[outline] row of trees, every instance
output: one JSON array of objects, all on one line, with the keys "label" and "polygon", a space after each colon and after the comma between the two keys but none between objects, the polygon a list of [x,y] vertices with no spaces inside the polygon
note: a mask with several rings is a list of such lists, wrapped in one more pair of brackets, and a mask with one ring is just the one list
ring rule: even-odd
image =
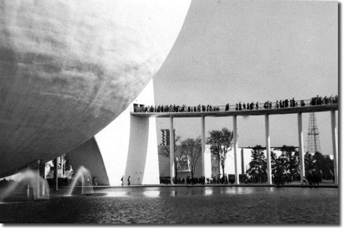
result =
[{"label": "row of trees", "polygon": [[[292,147],[288,147],[284,145],[281,149],[282,153],[279,157],[271,151],[270,155],[271,157],[271,166],[272,170],[273,182],[277,184],[283,184],[287,182],[298,181],[301,179],[300,173],[301,173],[300,169],[299,152]],[[314,155],[308,152],[304,155],[305,165],[305,175],[308,180],[317,178],[320,182],[323,178],[329,180],[334,178],[333,172],[334,168],[333,162],[329,156],[325,157],[320,152],[316,152]],[[267,162],[266,157],[264,151],[266,149],[258,145],[252,149],[252,160],[249,164],[249,167],[246,173],[249,178],[249,181],[259,183],[267,182]]]},{"label": "row of trees", "polygon": [[[191,175],[193,179],[196,167],[197,162],[199,159],[201,155],[202,148],[201,147],[201,138],[199,137],[195,138],[197,139],[188,138],[184,140],[181,141],[181,136],[176,136],[174,142],[174,172],[176,180],[178,177],[178,168],[177,164],[179,161],[188,160],[190,165]],[[163,147],[163,149],[159,151],[160,154],[165,157],[170,157],[170,149],[169,145]],[[182,143],[181,144],[181,152],[178,156],[177,154],[177,148],[176,143],[178,142]]]},{"label": "row of trees", "polygon": [[[200,136],[195,139],[189,138],[181,141],[181,137],[176,135],[174,143],[174,167],[175,178],[178,178],[177,162],[186,158],[189,160],[192,179],[194,177],[197,162],[201,156],[202,149],[201,146],[201,138]],[[229,131],[226,127],[221,130],[214,130],[209,132],[209,136],[206,140],[206,143],[210,145],[211,154],[215,155],[220,167],[222,167],[224,177],[225,162],[227,153],[231,148],[233,144],[233,132]],[[170,157],[170,146],[164,146],[162,150],[159,151],[160,154],[165,157]],[[181,147],[181,153],[177,156],[177,150],[176,143],[180,141]]]},{"label": "row of trees", "polygon": [[[282,184],[288,182],[300,180],[299,153],[295,148],[284,145],[281,149],[282,153],[279,157],[271,151],[271,166],[273,181],[278,184]],[[222,128],[221,130],[213,130],[209,132],[209,136],[206,140],[206,144],[210,145],[210,150],[216,159],[222,171],[222,176],[225,177],[225,168],[227,153],[232,149],[234,137],[234,133],[226,128]],[[175,178],[178,178],[177,162],[187,158],[190,163],[191,176],[194,178],[195,171],[197,163],[201,155],[201,138],[200,136],[195,139],[189,138],[181,141],[181,137],[177,136],[174,141],[175,147],[174,155]],[[325,157],[319,152],[317,152],[313,155],[307,152],[304,157],[305,159],[305,172],[306,176],[311,175],[316,175],[323,179],[330,179],[334,178],[333,172],[334,168],[333,163],[329,156]],[[266,157],[264,152],[265,148],[259,145],[258,145],[252,149],[252,159],[246,172],[249,181],[254,182],[267,182],[267,164]],[[170,147],[165,145],[159,153],[163,156],[170,157]],[[176,143],[180,141],[181,147],[181,153],[177,155],[177,150]]]}]

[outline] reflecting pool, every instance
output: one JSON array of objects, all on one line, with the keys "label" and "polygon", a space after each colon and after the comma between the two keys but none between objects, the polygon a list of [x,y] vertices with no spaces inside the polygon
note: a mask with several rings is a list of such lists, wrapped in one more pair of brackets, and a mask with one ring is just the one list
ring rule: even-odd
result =
[{"label": "reflecting pool", "polygon": [[258,187],[204,186],[187,186],[134,187],[118,187],[112,188],[94,187],[94,195],[73,195],[68,197],[63,194],[68,191],[62,188],[57,192],[51,191],[51,199],[44,201],[34,201],[22,200],[17,197],[0,203],[0,223],[79,223],[102,224],[236,224],[275,224],[279,225],[286,224],[290,225],[305,224],[339,224],[339,188],[292,188]]}]

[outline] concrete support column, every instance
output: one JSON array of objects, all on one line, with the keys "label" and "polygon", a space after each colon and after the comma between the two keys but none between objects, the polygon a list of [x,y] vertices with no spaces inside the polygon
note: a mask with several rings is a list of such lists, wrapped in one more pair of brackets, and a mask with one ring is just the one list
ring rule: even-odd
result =
[{"label": "concrete support column", "polygon": [[42,187],[44,186],[40,186],[40,180],[39,182],[41,175],[42,177],[41,172],[41,166],[42,160],[38,159],[37,162],[37,182],[36,180],[37,186],[36,185],[37,189],[37,196],[35,197],[39,198],[41,195],[41,190],[40,192],[41,187]]},{"label": "concrete support column", "polygon": [[202,146],[201,144],[202,150],[201,160],[202,166],[202,177],[205,177],[205,143],[206,145],[205,136],[205,116],[202,116],[201,118],[201,122],[202,140],[201,142]]},{"label": "concrete support column", "polygon": [[333,159],[334,167],[334,176],[335,184],[338,184],[338,150],[337,133],[337,128],[336,121],[335,110],[332,110],[331,113],[331,123],[332,129],[332,144],[334,160]]},{"label": "concrete support column", "polygon": [[301,184],[303,184],[303,179],[305,176],[305,170],[304,153],[304,147],[303,132],[302,117],[302,113],[300,112],[296,115],[298,115],[298,129],[299,147],[299,154],[300,166]]},{"label": "concrete support column", "polygon": [[[27,197],[29,200],[30,196],[30,186],[31,185],[27,184]],[[28,172],[30,170],[30,166],[28,166],[27,168]]]},{"label": "concrete support column", "polygon": [[239,178],[237,166],[237,159],[238,143],[238,139],[237,135],[238,137],[237,130],[237,117],[235,114],[233,117],[233,126],[234,148],[234,159],[235,175],[235,184],[239,184]]},{"label": "concrete support column", "polygon": [[42,160],[38,160],[38,170],[39,176],[45,179],[45,164]]},{"label": "concrete support column", "polygon": [[61,171],[62,178],[63,176],[64,178],[64,162],[63,164],[64,160],[64,156],[60,156]]},{"label": "concrete support column", "polygon": [[265,116],[265,122],[266,140],[266,148],[267,164],[268,184],[272,184],[272,177],[271,164],[270,147],[270,141],[269,124],[269,116],[267,113]]},{"label": "concrete support column", "polygon": [[58,188],[58,162],[56,157],[53,161],[54,165],[54,175],[55,189],[57,192]]},{"label": "concrete support column", "polygon": [[245,173],[244,169],[245,171],[244,157],[244,150],[245,149],[241,148],[241,164],[242,170],[241,168],[242,174],[246,174]]},{"label": "concrete support column", "polygon": [[175,176],[174,169],[175,169],[174,165],[175,157],[174,153],[175,149],[175,139],[174,132],[173,121],[173,117],[170,117],[170,170],[171,184],[174,184],[173,179]]}]

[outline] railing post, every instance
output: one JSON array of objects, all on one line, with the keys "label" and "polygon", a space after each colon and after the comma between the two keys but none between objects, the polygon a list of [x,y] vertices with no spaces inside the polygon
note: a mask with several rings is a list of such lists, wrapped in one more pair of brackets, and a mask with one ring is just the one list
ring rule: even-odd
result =
[{"label": "railing post", "polygon": [[335,110],[332,110],[331,112],[331,116],[332,134],[332,140],[333,154],[334,158],[333,162],[334,166],[334,178],[335,184],[338,184],[338,151],[337,134],[337,128],[335,114]]},{"label": "railing post", "polygon": [[267,166],[268,184],[272,184],[272,180],[271,165],[270,147],[270,141],[269,124],[269,115],[267,114],[265,114],[265,122],[266,140],[266,150],[267,162]]},{"label": "railing post", "polygon": [[304,149],[303,132],[302,117],[302,113],[300,112],[296,115],[298,115],[298,129],[299,147],[299,152],[300,168],[301,184],[303,184],[303,179],[305,176],[305,170],[304,153]]},{"label": "railing post", "polygon": [[173,122],[173,118],[171,115],[170,120],[170,170],[171,184],[174,184],[174,182],[173,180],[175,176],[174,169],[175,171],[174,163],[175,159],[174,155],[175,147],[175,140],[174,131]]},{"label": "railing post", "polygon": [[235,184],[239,184],[239,177],[238,173],[237,158],[238,144],[237,123],[237,117],[235,114],[233,117],[233,129],[234,145],[234,160],[235,176]]}]

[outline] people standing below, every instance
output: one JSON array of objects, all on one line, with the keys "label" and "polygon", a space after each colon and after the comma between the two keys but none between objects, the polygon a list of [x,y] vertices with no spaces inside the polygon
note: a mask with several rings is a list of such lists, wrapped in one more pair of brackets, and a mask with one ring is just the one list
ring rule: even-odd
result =
[{"label": "people standing below", "polygon": [[125,185],[124,184],[124,176],[122,176],[121,181],[121,186]]},{"label": "people standing below", "polygon": [[128,176],[127,183],[128,186],[130,186],[131,182],[131,178],[132,177]]}]

